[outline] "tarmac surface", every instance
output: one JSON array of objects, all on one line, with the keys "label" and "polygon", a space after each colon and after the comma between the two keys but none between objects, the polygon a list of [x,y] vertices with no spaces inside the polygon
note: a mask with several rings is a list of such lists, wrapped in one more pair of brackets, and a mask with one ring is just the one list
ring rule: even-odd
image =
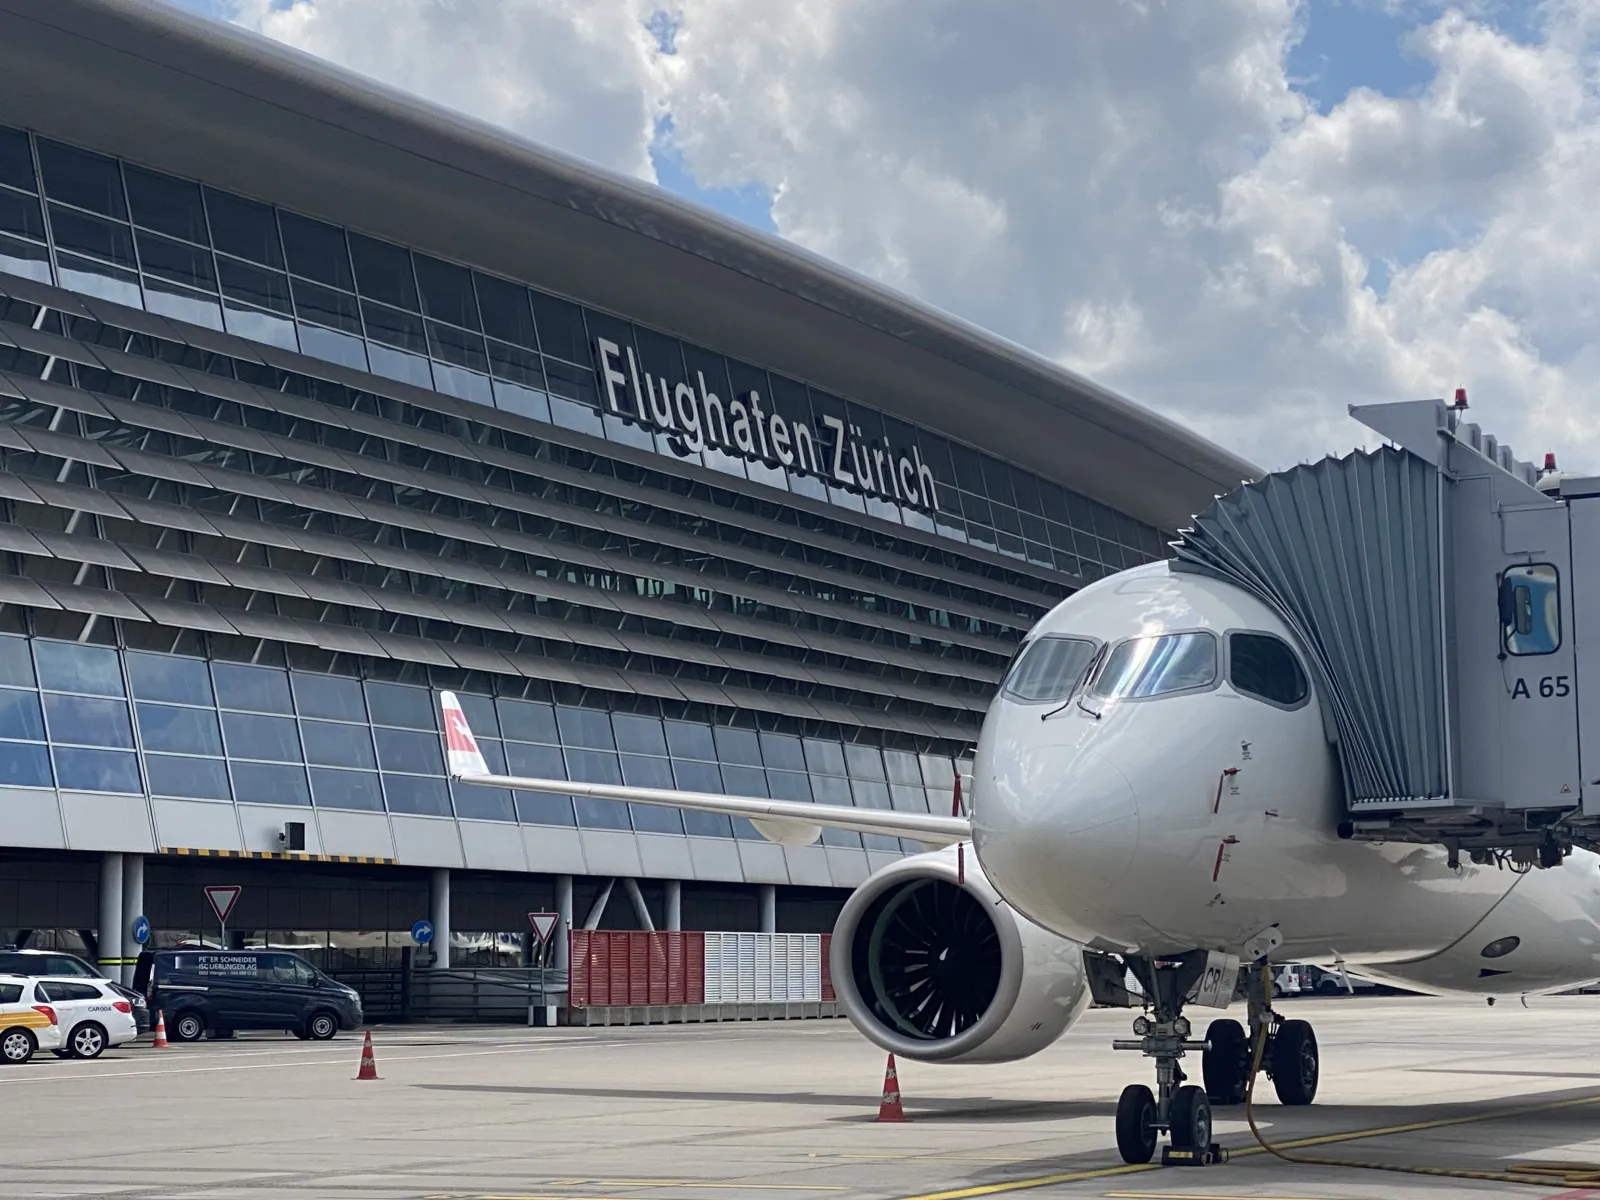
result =
[{"label": "tarmac surface", "polygon": [[1235,1152],[1229,1163],[1205,1168],[1126,1168],[1115,1152],[1111,1121],[1119,1088],[1154,1076],[1140,1055],[1110,1051],[1111,1037],[1126,1035],[1130,1013],[1097,1011],[1042,1055],[992,1068],[897,1064],[908,1123],[876,1123],[885,1057],[841,1021],[586,1029],[394,1027],[374,1031],[379,1081],[356,1081],[360,1035],[320,1045],[267,1034],[155,1050],[144,1041],[88,1062],[41,1057],[25,1067],[0,1068],[0,1112],[7,1135],[0,1197],[90,1196],[208,1200],[819,1200],[1093,1196],[1132,1200],[1350,1200],[1375,1197],[1600,1196],[1600,996],[1476,1002],[1362,996],[1285,1001],[1280,1011],[1313,1021],[1323,1053],[1321,1092],[1311,1108],[1282,1109],[1263,1078],[1257,1118],[1269,1140],[1301,1145],[1292,1153],[1497,1173],[1528,1162],[1595,1162],[1594,1176],[1556,1175],[1537,1185],[1284,1163],[1257,1148],[1240,1109],[1217,1111],[1217,1139]]}]

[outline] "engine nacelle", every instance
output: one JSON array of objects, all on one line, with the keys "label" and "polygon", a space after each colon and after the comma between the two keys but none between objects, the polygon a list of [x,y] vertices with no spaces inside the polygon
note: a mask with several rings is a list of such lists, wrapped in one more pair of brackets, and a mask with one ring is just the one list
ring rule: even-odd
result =
[{"label": "engine nacelle", "polygon": [[1046,931],[1015,912],[991,887],[969,847],[962,872],[958,870],[956,849],[950,848],[907,858],[877,872],[851,895],[835,925],[829,962],[835,991],[852,1023],[871,1041],[898,1056],[918,1061],[975,1063],[1011,1061],[1033,1055],[1058,1039],[1088,1006],[1090,994],[1080,945]]}]

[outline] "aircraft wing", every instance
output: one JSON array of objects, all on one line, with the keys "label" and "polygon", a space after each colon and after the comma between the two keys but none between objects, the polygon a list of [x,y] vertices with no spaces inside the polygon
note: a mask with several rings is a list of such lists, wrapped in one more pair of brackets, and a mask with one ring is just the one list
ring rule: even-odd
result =
[{"label": "aircraft wing", "polygon": [[455,779],[471,784],[680,808],[748,818],[768,840],[789,845],[806,845],[815,841],[824,827],[907,838],[935,845],[951,845],[971,838],[971,823],[966,817],[871,809],[634,786],[491,774],[456,696],[446,691],[441,697],[449,773]]}]

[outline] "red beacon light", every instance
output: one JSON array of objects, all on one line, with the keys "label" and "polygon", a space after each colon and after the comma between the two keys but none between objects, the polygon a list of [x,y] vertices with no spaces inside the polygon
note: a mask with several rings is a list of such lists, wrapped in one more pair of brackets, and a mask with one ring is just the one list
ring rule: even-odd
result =
[{"label": "red beacon light", "polygon": [[1544,457],[1544,461],[1543,468],[1541,473],[1546,475],[1555,473],[1557,470],[1556,455],[1552,452],[1547,452]]},{"label": "red beacon light", "polygon": [[1467,390],[1463,387],[1459,387],[1455,389],[1452,407],[1457,410],[1464,410],[1468,408]]}]

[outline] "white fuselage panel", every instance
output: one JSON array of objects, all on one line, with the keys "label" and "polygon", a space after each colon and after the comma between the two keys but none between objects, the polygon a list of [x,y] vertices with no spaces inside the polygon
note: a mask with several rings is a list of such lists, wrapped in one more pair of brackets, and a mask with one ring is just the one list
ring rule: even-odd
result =
[{"label": "white fuselage panel", "polygon": [[[1053,931],[1101,948],[1166,953],[1209,947],[1234,952],[1270,925],[1282,933],[1279,961],[1413,962],[1440,954],[1463,939],[1519,884],[1530,901],[1506,906],[1522,924],[1542,921],[1550,927],[1553,959],[1540,978],[1576,981],[1600,974],[1593,943],[1600,906],[1588,900],[1598,883],[1593,856],[1575,854],[1562,869],[1519,876],[1493,866],[1449,866],[1440,847],[1341,841],[1334,830],[1344,814],[1336,760],[1315,693],[1296,708],[1269,703],[1231,688],[1223,658],[1220,681],[1209,688],[1156,697],[1107,701],[1081,695],[1063,703],[1020,702],[1002,693],[988,713],[976,756],[972,805],[975,848],[994,887],[1025,916]],[[1294,636],[1266,606],[1231,585],[1155,564],[1103,580],[1059,604],[1029,635],[1083,636],[1111,645],[1132,636],[1199,630],[1268,632],[1295,646]],[[1548,940],[1525,932],[1529,949]],[[1557,924],[1572,952],[1558,949]]]}]

